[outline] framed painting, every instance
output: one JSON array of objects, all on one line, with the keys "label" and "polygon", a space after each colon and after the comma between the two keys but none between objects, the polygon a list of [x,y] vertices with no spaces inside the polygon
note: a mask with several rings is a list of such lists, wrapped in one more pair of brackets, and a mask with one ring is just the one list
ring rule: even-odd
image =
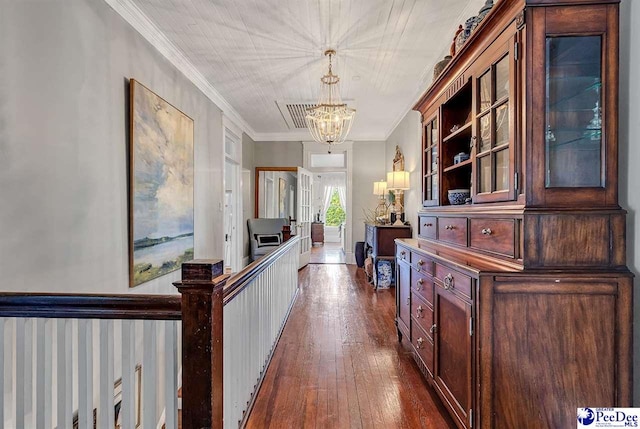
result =
[{"label": "framed painting", "polygon": [[286,191],[287,191],[286,185],[286,181],[283,178],[279,178],[279,217],[286,217],[285,208]]},{"label": "framed painting", "polygon": [[192,119],[132,78],[130,84],[130,159],[129,192],[129,234],[130,288],[179,269],[184,261],[193,260],[194,238],[194,207],[193,203],[194,163],[194,124]]}]

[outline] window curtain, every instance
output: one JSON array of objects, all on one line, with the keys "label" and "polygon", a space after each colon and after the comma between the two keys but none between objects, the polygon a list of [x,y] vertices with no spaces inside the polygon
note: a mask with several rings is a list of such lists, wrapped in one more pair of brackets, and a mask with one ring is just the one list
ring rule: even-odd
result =
[{"label": "window curtain", "polygon": [[324,191],[323,206],[321,214],[323,222],[324,221],[326,221],[326,213],[329,207],[333,190],[333,186],[327,185],[324,186]]},{"label": "window curtain", "polygon": [[335,188],[337,188],[339,199],[340,204],[342,209],[346,212],[346,188],[343,186],[339,186]]}]

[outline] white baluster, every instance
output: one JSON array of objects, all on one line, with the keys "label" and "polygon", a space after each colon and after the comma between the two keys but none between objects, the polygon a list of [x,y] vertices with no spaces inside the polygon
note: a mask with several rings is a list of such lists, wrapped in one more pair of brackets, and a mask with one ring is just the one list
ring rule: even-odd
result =
[{"label": "white baluster", "polygon": [[71,367],[71,321],[67,319],[58,319],[57,324],[57,424],[58,429],[70,429],[72,426],[72,389],[71,382],[72,378]]},{"label": "white baluster", "polygon": [[24,371],[24,403],[25,425],[29,427],[34,427],[33,393],[33,369],[34,365],[33,356],[33,343],[34,337],[33,333],[34,327],[34,319],[25,319],[24,334]]},{"label": "white baluster", "polygon": [[177,429],[178,425],[177,412],[178,407],[177,400],[177,391],[178,387],[177,378],[177,327],[175,321],[165,321],[164,325],[165,329],[165,350],[164,354],[165,358],[165,425],[166,429]]},{"label": "white baluster", "polygon": [[57,323],[55,319],[50,319],[39,318],[36,322],[36,402],[35,410],[36,416],[35,427],[38,429],[47,429],[53,427],[52,420],[52,349],[53,325]]},{"label": "white baluster", "polygon": [[143,391],[142,396],[142,425],[146,428],[152,428],[156,426],[156,353],[156,327],[154,321],[148,320],[143,321],[143,343],[142,384]]},{"label": "white baluster", "polygon": [[15,354],[16,358],[15,373],[15,418],[14,420],[16,428],[24,428],[25,423],[24,418],[25,411],[24,406],[25,392],[24,385],[25,379],[24,375],[25,371],[25,318],[16,318],[15,323]]},{"label": "white baluster", "polygon": [[113,428],[115,419],[114,412],[114,353],[113,320],[100,320],[99,324],[100,354],[99,402],[97,413],[98,427],[101,429]]},{"label": "white baluster", "polygon": [[92,320],[80,319],[78,322],[78,339],[77,343],[78,347],[77,351],[78,355],[78,428],[93,428],[93,343]]},{"label": "white baluster", "polygon": [[121,423],[121,428],[135,428],[135,368],[136,364],[135,347],[135,322],[130,320],[122,320],[122,403],[120,411]]},{"label": "white baluster", "polygon": [[5,357],[5,318],[0,316],[0,429],[4,429],[5,415],[5,399],[4,395],[5,391],[4,363]]}]

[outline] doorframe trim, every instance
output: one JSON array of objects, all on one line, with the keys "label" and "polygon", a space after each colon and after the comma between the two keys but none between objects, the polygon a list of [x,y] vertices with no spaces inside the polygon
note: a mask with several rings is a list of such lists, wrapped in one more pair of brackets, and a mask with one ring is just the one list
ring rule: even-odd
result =
[{"label": "doorframe trim", "polygon": [[[355,264],[355,258],[353,250],[353,206],[352,201],[353,177],[353,141],[347,141],[339,145],[330,147],[326,144],[308,141],[303,141],[303,168],[307,169],[315,174],[319,173],[336,172],[346,172],[346,229],[344,249],[346,264]],[[346,168],[310,168],[311,154],[325,153],[329,150],[336,152],[346,152]]]}]

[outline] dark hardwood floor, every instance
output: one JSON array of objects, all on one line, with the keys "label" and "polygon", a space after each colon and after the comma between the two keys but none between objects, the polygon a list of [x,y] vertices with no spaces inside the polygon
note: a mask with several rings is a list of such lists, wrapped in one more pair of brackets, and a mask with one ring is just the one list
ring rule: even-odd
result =
[{"label": "dark hardwood floor", "polygon": [[324,243],[311,246],[310,261],[311,264],[345,264],[345,254],[339,243]]},{"label": "dark hardwood floor", "polygon": [[422,428],[447,429],[455,427],[435,395],[426,384],[409,352],[398,343],[393,319],[395,311],[394,289],[375,291],[366,281],[363,271],[352,265],[310,265],[300,271],[300,292],[269,367],[247,424],[247,428]]}]

